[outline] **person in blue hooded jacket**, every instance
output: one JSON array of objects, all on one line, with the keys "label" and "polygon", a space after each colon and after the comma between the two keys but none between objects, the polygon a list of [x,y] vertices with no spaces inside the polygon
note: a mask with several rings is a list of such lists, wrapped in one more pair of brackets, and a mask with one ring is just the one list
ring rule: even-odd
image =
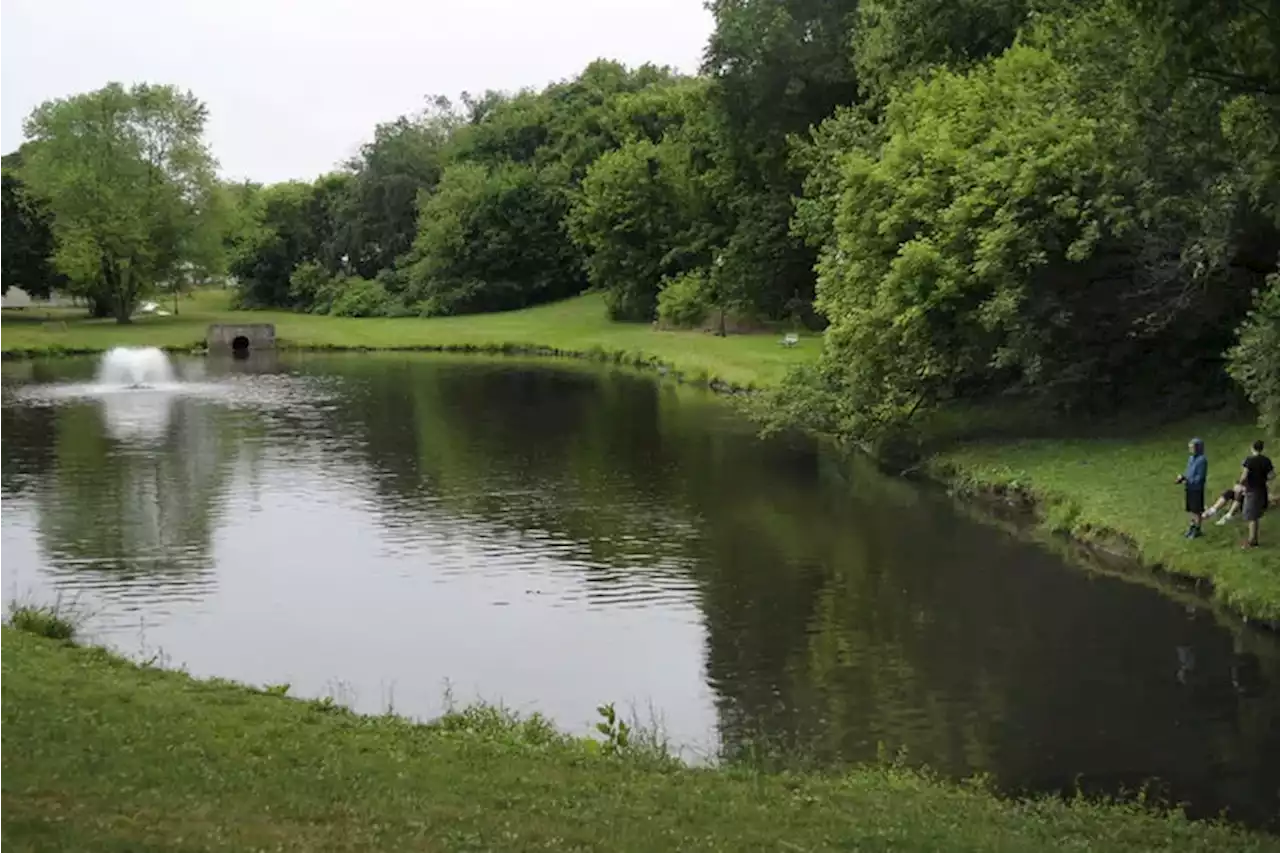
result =
[{"label": "person in blue hooded jacket", "polygon": [[1185,486],[1185,507],[1190,519],[1190,525],[1185,535],[1189,540],[1202,536],[1201,529],[1202,516],[1205,510],[1205,491],[1208,473],[1208,463],[1203,441],[1199,438],[1193,438],[1188,445],[1190,454],[1184,473],[1178,476],[1176,482]]}]

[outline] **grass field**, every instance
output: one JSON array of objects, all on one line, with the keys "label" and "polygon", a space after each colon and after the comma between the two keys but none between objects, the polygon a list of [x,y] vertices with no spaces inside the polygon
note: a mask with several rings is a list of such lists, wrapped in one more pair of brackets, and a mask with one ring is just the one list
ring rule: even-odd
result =
[{"label": "grass field", "polygon": [[516,723],[491,709],[471,709],[424,727],[393,717],[361,718],[333,706],[137,666],[97,649],[76,647],[5,627],[3,631],[3,843],[8,851],[420,850],[425,851],[748,851],[889,850],[900,851],[1259,851],[1280,849],[1280,840],[1128,807],[1048,800],[1017,803],[1000,800],[980,788],[949,785],[893,768],[866,768],[838,777],[762,775],[735,769],[689,769],[642,754],[605,755],[599,745],[561,736],[540,720]]},{"label": "grass field", "polygon": [[1173,483],[1185,465],[1187,441],[1194,435],[1205,439],[1210,466],[1207,500],[1211,502],[1239,476],[1240,464],[1259,432],[1249,425],[1217,424],[1207,420],[1172,425],[1131,438],[1046,439],[973,443],[943,451],[933,462],[946,478],[963,486],[1014,488],[1029,493],[1037,500],[1047,526],[1085,540],[1120,535],[1131,541],[1144,564],[1164,567],[1178,574],[1211,580],[1216,594],[1233,610],[1255,619],[1280,620],[1280,509],[1263,520],[1260,549],[1241,550],[1245,526],[1238,519],[1223,527],[1207,522],[1201,540],[1183,539],[1187,524],[1183,506],[1183,488]]},{"label": "grass field", "polygon": [[780,345],[781,334],[732,335],[724,338],[697,331],[658,331],[647,325],[614,323],[607,319],[602,296],[594,294],[514,312],[442,318],[380,318],[354,319],[276,311],[246,312],[229,310],[230,290],[200,291],[180,301],[178,316],[144,316],[127,325],[86,318],[82,310],[42,309],[4,312],[0,325],[0,347],[7,356],[102,351],[118,345],[145,345],[187,350],[203,344],[208,324],[219,322],[273,322],[282,346],[302,348],[449,349],[554,349],[568,354],[655,359],[699,381],[717,380],[740,386],[766,384],[780,378],[791,365],[818,355],[819,339],[811,336],[792,349]]}]

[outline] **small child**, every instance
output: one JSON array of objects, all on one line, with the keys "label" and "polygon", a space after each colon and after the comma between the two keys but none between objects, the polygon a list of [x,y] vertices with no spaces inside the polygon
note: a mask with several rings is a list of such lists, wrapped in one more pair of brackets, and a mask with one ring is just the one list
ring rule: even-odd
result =
[{"label": "small child", "polygon": [[1242,508],[1244,489],[1241,485],[1237,484],[1224,491],[1216,502],[1204,512],[1203,517],[1207,519],[1212,517],[1225,507],[1227,507],[1226,513],[1216,522],[1216,526],[1222,526],[1234,518],[1237,512]]}]

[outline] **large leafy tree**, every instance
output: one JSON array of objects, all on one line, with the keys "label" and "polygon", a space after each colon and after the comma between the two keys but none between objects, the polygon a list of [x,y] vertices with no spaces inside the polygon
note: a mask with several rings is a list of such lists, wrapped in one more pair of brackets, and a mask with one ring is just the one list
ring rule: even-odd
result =
[{"label": "large leafy tree", "polygon": [[[861,111],[845,111],[822,127],[807,155],[810,199],[801,206],[796,224],[822,248],[818,303],[831,322],[819,375],[792,384],[784,408],[823,415],[827,427],[864,435],[950,396],[1015,391],[1048,395],[1053,402],[1109,407],[1143,401],[1176,406],[1179,393],[1208,391],[1223,374],[1220,355],[1248,304],[1248,294],[1274,264],[1275,235],[1250,164],[1231,150],[1229,114],[1234,96],[1170,69],[1157,42],[1140,38],[1132,14],[1116,3],[1046,18],[1024,34],[1023,43],[990,62],[894,86],[878,123]],[[827,404],[814,405],[815,387]]]},{"label": "large leafy tree", "polygon": [[430,108],[415,116],[404,116],[376,127],[373,140],[365,144],[347,166],[353,177],[341,214],[342,226],[335,235],[354,272],[368,278],[394,266],[397,259],[408,251],[415,237],[418,220],[417,203],[420,193],[432,191],[439,181],[445,162],[444,148],[461,119],[446,99],[438,98],[433,100]]},{"label": "large leafy tree", "polygon": [[1239,264],[1247,264],[1256,271],[1271,269],[1266,285],[1257,289],[1253,308],[1239,329],[1239,338],[1229,353],[1228,370],[1258,409],[1262,426],[1273,431],[1280,429],[1280,268],[1274,250],[1280,242],[1280,11],[1275,4],[1236,0],[1123,0],[1123,5],[1134,11],[1146,40],[1157,48],[1162,69],[1173,79],[1216,94],[1217,124],[1223,128],[1223,146],[1235,162],[1230,174],[1212,176],[1247,198],[1246,216],[1233,216],[1219,232],[1217,244]]},{"label": "large leafy tree", "polygon": [[291,275],[300,264],[311,263],[330,276],[342,271],[344,264],[341,243],[334,235],[345,225],[342,218],[352,179],[348,173],[336,173],[319,178],[315,183],[291,182],[273,185],[258,191],[246,191],[252,224],[244,226],[231,268],[232,274],[237,278],[241,302],[250,307],[285,307],[306,310],[311,307],[291,285]]},{"label": "large leafy tree", "polygon": [[803,176],[790,159],[790,139],[830,116],[837,106],[855,102],[859,90],[851,46],[859,0],[717,0],[709,5],[717,22],[706,52],[705,70],[712,80],[711,117],[719,129],[716,190],[720,205],[731,217],[731,230],[719,257],[741,301],[764,314],[779,315],[796,299],[812,298],[814,253],[789,230],[794,198],[801,191]]},{"label": "large leafy tree", "polygon": [[652,87],[618,99],[611,121],[612,132],[625,143],[595,160],[588,170],[569,217],[570,233],[586,253],[586,265],[592,285],[605,291],[608,309],[614,320],[652,321],[659,291],[668,280],[700,268],[709,268],[724,237],[724,217],[709,186],[715,138],[706,120],[706,81],[690,80],[677,85]]},{"label": "large leafy tree", "polygon": [[854,61],[862,89],[874,106],[883,106],[895,86],[904,85],[938,67],[960,70],[1005,50],[1013,41],[1029,10],[1031,0],[861,0],[854,35]]},{"label": "large leafy tree", "polygon": [[5,291],[17,285],[34,298],[47,298],[61,280],[53,265],[55,243],[52,230],[52,217],[45,202],[32,194],[18,175],[21,165],[21,152],[17,151],[4,157],[2,183],[3,210],[0,214],[0,227],[3,243],[0,259],[3,265],[2,278]]},{"label": "large leafy tree", "polygon": [[217,228],[214,212],[215,164],[202,138],[208,111],[195,96],[174,87],[142,84],[128,88],[114,83],[96,91],[44,103],[29,116],[24,130],[35,143],[21,173],[34,192],[47,199],[57,240],[56,267],[67,276],[72,290],[127,324],[139,300],[160,282],[173,279],[187,262],[207,263],[207,248],[217,243],[208,235]]},{"label": "large leafy tree", "polygon": [[670,72],[647,65],[632,71],[618,63],[598,60],[573,79],[537,92],[525,91],[510,97],[492,93],[477,99],[464,97],[465,124],[454,128],[445,152],[448,163],[436,188],[420,195],[418,233],[411,251],[404,257],[395,286],[403,300],[428,314],[503,310],[575,294],[585,288],[589,246],[571,239],[566,217],[580,194],[580,184],[594,162],[640,132],[639,123],[655,128],[649,104],[641,99],[619,112],[618,103],[677,82]]},{"label": "large leafy tree", "polygon": [[586,286],[580,257],[561,224],[568,210],[562,188],[547,184],[532,167],[510,163],[493,169],[478,163],[459,163],[446,169],[438,188],[422,205],[420,227],[405,271],[405,298],[427,314],[455,314],[512,309],[577,294]]}]

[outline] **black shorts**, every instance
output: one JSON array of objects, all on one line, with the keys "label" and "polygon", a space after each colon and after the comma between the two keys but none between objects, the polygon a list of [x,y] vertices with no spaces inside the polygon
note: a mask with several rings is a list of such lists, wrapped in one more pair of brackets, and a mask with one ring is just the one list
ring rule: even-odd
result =
[{"label": "black shorts", "polygon": [[1237,499],[1237,495],[1235,489],[1227,489],[1221,494],[1221,500],[1229,504],[1235,502]]},{"label": "black shorts", "polygon": [[1205,506],[1205,491],[1203,486],[1195,488],[1188,487],[1186,491],[1185,508],[1188,513],[1200,514],[1204,512]]},{"label": "black shorts", "polygon": [[1268,492],[1260,490],[1248,490],[1244,495],[1242,515],[1245,521],[1259,521],[1266,511],[1269,497]]}]

